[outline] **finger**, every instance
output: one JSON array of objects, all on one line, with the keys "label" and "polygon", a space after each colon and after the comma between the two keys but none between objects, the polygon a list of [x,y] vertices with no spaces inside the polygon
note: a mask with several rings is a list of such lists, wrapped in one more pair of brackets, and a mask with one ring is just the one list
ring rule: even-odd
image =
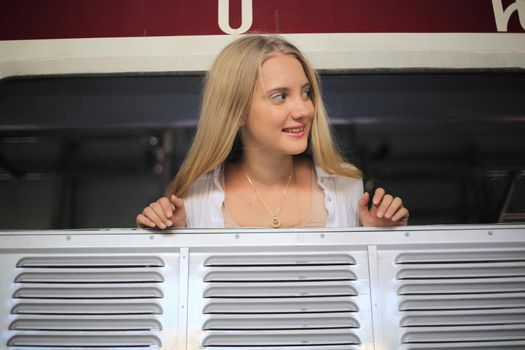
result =
[{"label": "finger", "polygon": [[164,224],[168,225],[168,219],[164,210],[160,204],[159,201],[158,201],[151,203],[149,206],[161,219],[164,223]]},{"label": "finger", "polygon": [[184,207],[184,203],[183,199],[179,198],[174,195],[173,194],[170,198],[171,202],[175,207],[177,209],[183,208]]},{"label": "finger", "polygon": [[136,219],[137,226],[140,227],[150,227],[152,228],[156,226],[154,222],[150,220],[145,216],[143,214],[139,214]]},{"label": "finger", "polygon": [[186,215],[184,210],[178,210],[173,217],[173,226],[178,227],[186,227]]},{"label": "finger", "polygon": [[175,215],[173,217],[173,222],[174,226],[179,227],[186,227],[186,214],[184,204],[184,200],[181,199],[174,196],[171,196],[174,198],[170,198],[176,207]]},{"label": "finger", "polygon": [[395,213],[391,220],[396,222],[399,221],[407,223],[409,217],[409,213],[408,209],[403,207]]},{"label": "finger", "polygon": [[378,205],[379,205],[382,199],[385,194],[385,190],[382,188],[377,188],[374,194],[373,200],[373,204],[377,206]]},{"label": "finger", "polygon": [[153,202],[150,206],[145,208],[143,212],[143,215],[147,217],[150,220],[155,223],[156,226],[162,229],[163,229],[167,228],[163,220],[157,213],[157,212],[152,209],[152,207],[154,203]]},{"label": "finger", "polygon": [[384,215],[384,217],[390,219],[399,209],[403,207],[403,204],[401,198],[397,197],[395,197],[392,201],[390,205],[386,211]]},{"label": "finger", "polygon": [[368,192],[364,192],[363,196],[362,196],[358,202],[359,211],[368,212],[368,201],[369,203],[370,196]]},{"label": "finger", "polygon": [[173,214],[173,205],[169,200],[169,199],[165,197],[161,197],[157,202],[159,203],[163,211],[166,218],[170,218]]},{"label": "finger", "polygon": [[377,211],[377,217],[382,218],[393,200],[393,198],[391,195],[387,194],[385,195],[384,195]]}]

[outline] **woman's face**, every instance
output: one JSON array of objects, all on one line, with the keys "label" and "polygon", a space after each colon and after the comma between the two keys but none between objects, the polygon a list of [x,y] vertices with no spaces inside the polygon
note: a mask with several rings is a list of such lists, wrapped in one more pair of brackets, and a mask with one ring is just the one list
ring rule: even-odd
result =
[{"label": "woman's face", "polygon": [[294,155],[302,153],[306,150],[314,112],[314,108],[311,98],[311,88],[301,63],[293,56],[278,53],[265,61],[262,65],[260,73],[260,78],[256,83],[249,114],[244,125],[242,135],[243,145],[246,150],[256,150],[272,153],[276,155]]}]

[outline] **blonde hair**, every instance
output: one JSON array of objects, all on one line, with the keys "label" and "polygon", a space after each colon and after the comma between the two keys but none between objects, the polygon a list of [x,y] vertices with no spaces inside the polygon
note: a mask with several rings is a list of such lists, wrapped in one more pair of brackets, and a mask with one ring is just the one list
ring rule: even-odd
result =
[{"label": "blonde hair", "polygon": [[362,176],[361,172],[353,165],[343,159],[334,142],[321,96],[317,75],[301,52],[292,44],[277,36],[248,35],[230,43],[218,56],[206,75],[200,117],[196,134],[191,147],[176,176],[169,185],[165,195],[183,196],[187,189],[201,176],[228,160],[232,161],[239,157],[242,150],[240,138],[238,132],[249,113],[253,94],[262,64],[276,52],[293,56],[301,63],[310,84],[314,113],[310,136],[309,145],[307,152],[322,169],[329,173],[358,178]]}]

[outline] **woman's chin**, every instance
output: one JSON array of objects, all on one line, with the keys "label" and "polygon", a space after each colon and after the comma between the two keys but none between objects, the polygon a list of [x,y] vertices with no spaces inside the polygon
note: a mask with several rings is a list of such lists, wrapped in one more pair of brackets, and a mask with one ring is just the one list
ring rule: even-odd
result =
[{"label": "woman's chin", "polygon": [[299,147],[295,147],[292,149],[290,149],[290,154],[293,155],[299,155],[304,153],[307,149],[307,143],[306,145]]}]

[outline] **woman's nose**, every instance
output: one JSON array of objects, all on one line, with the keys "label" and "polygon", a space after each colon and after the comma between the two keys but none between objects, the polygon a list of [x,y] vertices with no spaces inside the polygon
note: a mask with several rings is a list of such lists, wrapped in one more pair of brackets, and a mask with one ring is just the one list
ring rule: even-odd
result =
[{"label": "woman's nose", "polygon": [[302,97],[296,98],[293,100],[293,104],[291,107],[291,113],[290,113],[292,118],[297,120],[298,119],[305,118],[309,116],[313,113],[313,105],[311,100],[309,99],[305,99],[301,96]]}]

